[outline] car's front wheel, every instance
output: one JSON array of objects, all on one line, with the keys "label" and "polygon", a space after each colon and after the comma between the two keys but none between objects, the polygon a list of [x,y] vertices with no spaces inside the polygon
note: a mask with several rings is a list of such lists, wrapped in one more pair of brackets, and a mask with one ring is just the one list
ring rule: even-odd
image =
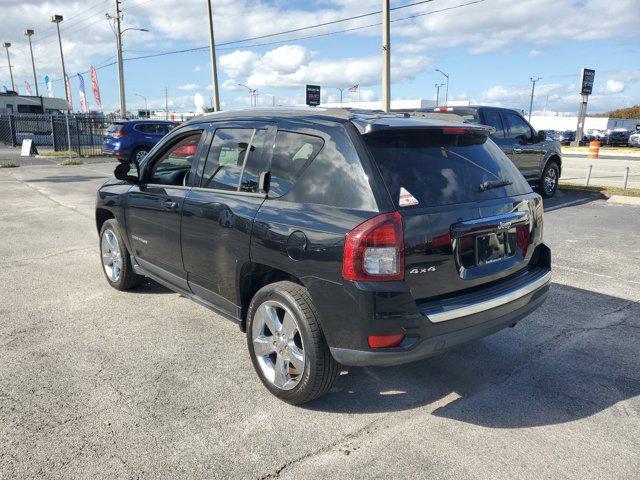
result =
[{"label": "car's front wheel", "polygon": [[100,232],[100,249],[103,271],[109,284],[115,289],[124,291],[139,286],[144,277],[135,273],[132,266],[130,257],[121,235],[118,223],[115,219],[111,219],[104,222]]},{"label": "car's front wheel", "polygon": [[286,402],[293,404],[301,404],[315,399],[326,393],[332,386],[338,374],[338,365],[331,354],[319,323],[316,311],[309,294],[305,287],[294,282],[284,281],[268,285],[257,292],[251,301],[247,315],[247,338],[250,355],[255,369],[263,383],[269,391]]},{"label": "car's front wheel", "polygon": [[540,182],[540,191],[541,195],[545,198],[549,198],[554,196],[556,192],[558,185],[560,174],[560,170],[558,164],[554,161],[549,161],[545,167]]}]

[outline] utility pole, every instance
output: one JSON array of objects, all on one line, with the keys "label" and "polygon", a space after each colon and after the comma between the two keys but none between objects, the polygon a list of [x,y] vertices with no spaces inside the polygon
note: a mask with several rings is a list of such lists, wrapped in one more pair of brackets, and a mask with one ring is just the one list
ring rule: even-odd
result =
[{"label": "utility pole", "polygon": [[448,97],[449,79],[449,75],[445,73],[441,70],[440,69],[436,69],[434,70],[440,73],[446,78],[446,82],[445,99],[445,106],[447,105],[448,101]]},{"label": "utility pole", "polygon": [[390,46],[390,0],[382,0],[382,107],[383,111],[388,112],[390,111]]},{"label": "utility pole", "polygon": [[51,21],[51,22],[56,24],[61,58],[63,78],[63,82],[65,91],[65,95],[67,102],[71,103],[71,99],[69,97],[69,93],[67,89],[67,77],[64,60],[63,49],[62,45],[61,38],[59,23],[63,21],[63,15],[53,15]]},{"label": "utility pole", "polygon": [[14,78],[13,80],[11,60],[10,62],[9,46],[10,48],[12,43],[8,42],[4,42],[3,46],[6,50],[8,64],[10,76],[11,86],[11,90],[15,90]]},{"label": "utility pole", "polygon": [[33,53],[31,37],[34,33],[34,29],[27,29],[25,32],[25,36],[29,37],[28,38],[30,50],[32,65],[33,74],[36,93],[36,96],[39,96],[39,92],[36,72],[35,65],[34,57]]},{"label": "utility pole", "polygon": [[121,16],[120,4],[121,0],[115,0],[116,13],[115,20],[115,24],[117,48],[117,58],[118,68],[119,84],[120,106],[120,113],[122,118],[126,118],[126,105],[125,90],[123,66],[122,45]]},{"label": "utility pole", "polygon": [[437,94],[436,97],[436,106],[440,105],[439,104],[439,92],[441,87],[445,85],[446,84],[440,83],[442,84],[435,84]]},{"label": "utility pole", "polygon": [[166,86],[165,89],[165,120],[167,120],[169,119],[168,100],[168,90]]},{"label": "utility pole", "polygon": [[211,0],[207,0],[208,12],[209,25],[210,43],[210,54],[211,58],[212,78],[213,94],[214,104],[214,111],[220,111],[220,107],[218,87],[217,71],[216,60],[215,45],[213,25],[213,16],[212,11]]},{"label": "utility pole", "polygon": [[542,77],[538,77],[534,78],[535,77],[530,77],[530,81],[532,82],[532,87],[530,103],[529,114],[528,119],[530,123],[531,121],[532,111],[534,95],[535,87],[536,82],[542,79]]}]

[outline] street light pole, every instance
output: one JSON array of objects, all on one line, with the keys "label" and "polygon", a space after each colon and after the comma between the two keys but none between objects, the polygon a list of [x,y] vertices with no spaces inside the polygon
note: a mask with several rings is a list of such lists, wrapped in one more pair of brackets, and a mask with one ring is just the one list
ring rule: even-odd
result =
[{"label": "street light pole", "polygon": [[437,94],[436,99],[436,106],[440,105],[439,104],[439,92],[441,87],[445,85],[443,84],[435,84]]},{"label": "street light pole", "polygon": [[382,109],[386,112],[390,111],[390,28],[390,4],[389,0],[382,0],[382,81]]},{"label": "street light pole", "polygon": [[213,16],[212,11],[211,0],[207,0],[209,25],[210,43],[211,69],[212,67],[212,88],[213,86],[214,111],[220,111],[220,107],[218,87],[217,71],[216,60],[215,45],[213,25]]},{"label": "street light pole", "polygon": [[11,86],[11,90],[15,90],[14,78],[13,80],[11,60],[10,62],[9,46],[10,48],[12,43],[8,42],[4,42],[3,46],[6,50],[8,64],[10,76]]},{"label": "street light pole", "polygon": [[32,65],[33,74],[36,93],[36,96],[39,96],[39,92],[36,72],[35,65],[34,57],[33,53],[31,37],[34,33],[34,29],[27,29],[25,32],[25,36],[29,37],[28,38],[30,50]]},{"label": "street light pole", "polygon": [[[240,83],[236,85],[241,86],[247,88],[250,98],[250,107],[257,106],[257,100],[256,96],[257,94],[257,90],[255,90],[244,84]],[[254,98],[255,99],[255,106],[254,104]]]},{"label": "street light pole", "polygon": [[122,44],[121,19],[120,2],[122,0],[115,0],[116,13],[115,20],[116,33],[117,51],[117,59],[118,67],[119,85],[120,107],[120,114],[122,118],[126,118],[126,106],[125,89],[123,67]]},{"label": "street light pole", "polygon": [[63,49],[61,39],[59,23],[64,20],[62,15],[53,15],[51,21],[51,22],[56,24],[60,51],[62,68],[64,89],[65,89],[65,97],[68,103],[72,103],[69,97],[69,93],[67,90],[67,78],[64,60]]},{"label": "street light pole", "polygon": [[134,95],[139,97],[143,99],[144,99],[145,105],[145,110],[148,114],[148,110],[147,97],[144,96],[140,94],[134,93]]},{"label": "street light pole", "polygon": [[528,119],[530,123],[531,121],[532,111],[533,101],[534,97],[535,85],[537,81],[541,80],[542,77],[538,77],[534,78],[535,77],[530,77],[530,81],[532,82],[532,87],[530,103],[529,114]]},{"label": "street light pole", "polygon": [[342,105],[343,99],[343,88],[336,87],[337,91],[338,89],[340,93],[340,105]]},{"label": "street light pole", "polygon": [[448,97],[449,79],[449,75],[445,73],[439,69],[436,69],[434,70],[440,73],[446,78],[446,82],[445,99],[445,106],[447,105],[448,101]]}]

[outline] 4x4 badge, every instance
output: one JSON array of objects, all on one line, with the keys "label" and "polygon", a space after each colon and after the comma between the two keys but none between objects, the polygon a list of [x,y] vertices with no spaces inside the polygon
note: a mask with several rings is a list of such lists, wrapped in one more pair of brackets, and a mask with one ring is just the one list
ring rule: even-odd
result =
[{"label": "4x4 badge", "polygon": [[403,187],[400,188],[399,202],[399,206],[401,207],[417,205],[419,204],[419,201],[410,193]]},{"label": "4x4 badge", "polygon": [[435,266],[431,266],[429,267],[417,268],[413,268],[409,270],[410,275],[411,274],[419,274],[436,271],[436,267]]}]

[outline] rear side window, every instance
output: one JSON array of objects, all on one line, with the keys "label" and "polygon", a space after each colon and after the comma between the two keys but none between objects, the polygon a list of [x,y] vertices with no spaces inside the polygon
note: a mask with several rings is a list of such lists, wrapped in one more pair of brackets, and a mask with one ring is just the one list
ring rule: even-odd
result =
[{"label": "rear side window", "polygon": [[125,125],[124,123],[114,123],[109,127],[108,132],[108,133],[112,133],[124,131]]},{"label": "rear side window", "polygon": [[291,188],[298,175],[316,156],[323,147],[324,142],[321,138],[309,135],[283,131],[279,131],[277,135],[272,159],[269,192],[269,197],[279,197],[287,193]]},{"label": "rear side window", "polygon": [[267,134],[265,130],[242,129],[224,129],[217,129],[206,161],[202,178],[201,187],[233,191],[242,190],[240,191],[257,192],[260,173],[266,170],[266,158],[264,151]]},{"label": "rear side window", "polygon": [[[402,188],[416,199],[421,207],[437,206],[480,201],[514,195],[529,193],[531,189],[516,167],[493,142],[481,133],[448,134],[439,129],[419,130],[389,130],[363,136],[378,166],[383,178],[396,206],[400,206],[400,194]],[[481,191],[480,186],[485,182],[496,182],[502,180],[512,181],[511,185]]]},{"label": "rear side window", "polygon": [[504,128],[501,120],[500,115],[497,111],[493,110],[485,110],[484,113],[485,120],[485,124],[492,127],[497,131],[491,136],[498,138],[504,138],[505,136]]}]

